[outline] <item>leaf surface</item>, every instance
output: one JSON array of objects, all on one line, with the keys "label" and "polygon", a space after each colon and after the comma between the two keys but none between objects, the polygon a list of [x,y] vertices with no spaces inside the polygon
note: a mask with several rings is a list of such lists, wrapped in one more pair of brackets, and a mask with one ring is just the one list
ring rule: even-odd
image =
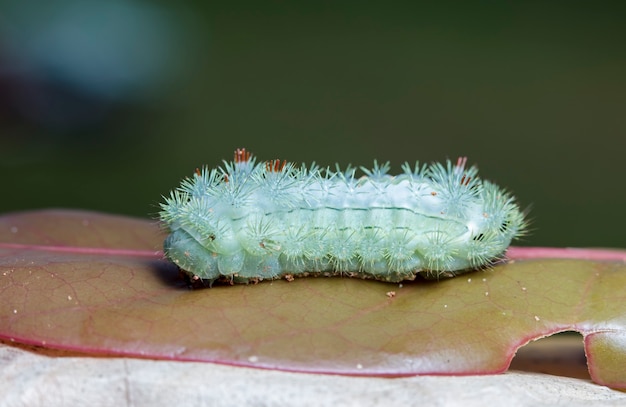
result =
[{"label": "leaf surface", "polygon": [[406,282],[402,285],[345,278],[304,278],[293,281],[267,281],[254,285],[219,286],[190,290],[173,265],[162,259],[159,251],[165,235],[156,222],[89,212],[53,210],[10,214],[0,217],[0,339],[82,352],[183,360],[193,360],[294,371],[360,375],[397,376],[420,374],[485,374],[506,371],[517,348],[534,339],[569,329],[583,333],[591,376],[596,382],[618,388],[626,388],[626,265],[622,262],[547,259],[516,261],[446,280]]}]

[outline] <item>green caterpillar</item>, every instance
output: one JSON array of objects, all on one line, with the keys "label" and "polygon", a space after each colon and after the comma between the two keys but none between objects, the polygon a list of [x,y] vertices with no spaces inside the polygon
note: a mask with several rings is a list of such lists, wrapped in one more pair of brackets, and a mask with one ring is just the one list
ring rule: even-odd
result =
[{"label": "green caterpillar", "polygon": [[465,168],[466,158],[460,158],[456,164],[403,165],[403,173],[394,177],[388,174],[389,164],[379,165],[375,162],[372,169],[361,168],[364,175],[357,178],[353,167],[343,171],[322,170],[316,166],[298,166],[279,160],[258,163],[245,149],[237,149],[233,162],[225,162],[220,168],[199,170],[168,195],[161,207],[160,218],[170,232],[164,243],[164,251],[167,257],[194,278],[206,280],[227,279],[235,283],[312,275],[343,275],[393,282],[414,279],[418,273],[428,278],[449,277],[489,265],[503,256],[512,239],[521,235],[526,227],[524,215],[513,197],[494,184],[479,178],[475,167]]}]

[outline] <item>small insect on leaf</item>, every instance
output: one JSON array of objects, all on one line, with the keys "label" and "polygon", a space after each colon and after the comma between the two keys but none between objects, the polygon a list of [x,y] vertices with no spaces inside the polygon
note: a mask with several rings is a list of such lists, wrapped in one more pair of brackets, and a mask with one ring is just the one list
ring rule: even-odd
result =
[{"label": "small insect on leaf", "polygon": [[477,167],[466,167],[466,158],[461,158],[454,164],[449,161],[426,166],[403,164],[404,173],[389,175],[389,163],[380,166],[375,160],[373,169],[361,168],[363,176],[356,178],[356,167],[343,171],[321,170],[317,167],[296,166],[284,160],[275,159],[257,163],[248,150],[237,149],[233,161],[215,169],[203,168],[187,179],[164,200],[160,217],[170,232],[164,244],[165,255],[185,272],[204,280],[225,279],[233,283],[317,275],[342,275],[393,282],[413,279],[418,275],[436,279],[453,276],[487,266],[500,259],[512,240],[524,232],[526,225],[524,215],[513,197],[495,184],[479,179]]}]

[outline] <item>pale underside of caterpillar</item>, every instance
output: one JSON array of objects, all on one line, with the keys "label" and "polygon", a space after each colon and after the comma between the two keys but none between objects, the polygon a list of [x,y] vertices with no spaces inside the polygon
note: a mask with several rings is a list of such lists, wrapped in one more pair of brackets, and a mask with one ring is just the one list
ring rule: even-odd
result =
[{"label": "pale underside of caterpillar", "polygon": [[160,218],[170,232],[164,243],[165,255],[195,280],[225,279],[232,282],[244,282],[315,275],[339,275],[395,282],[414,279],[419,273],[427,278],[449,277],[488,266],[501,259],[511,240],[525,232],[524,214],[512,196],[494,184],[478,178],[476,167],[466,168],[466,158],[461,158],[455,163],[410,166],[405,162],[402,175],[388,175],[389,163],[378,165],[375,161],[372,169],[361,168],[363,176],[357,177],[355,168],[334,171],[277,160],[259,163],[244,149],[238,149],[233,160],[215,169],[204,168],[182,182],[161,205]]}]

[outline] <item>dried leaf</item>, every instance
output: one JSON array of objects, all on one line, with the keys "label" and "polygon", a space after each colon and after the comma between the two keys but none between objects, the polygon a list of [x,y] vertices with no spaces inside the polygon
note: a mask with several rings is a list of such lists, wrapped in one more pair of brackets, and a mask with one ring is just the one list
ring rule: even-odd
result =
[{"label": "dried leaf", "polygon": [[294,371],[360,375],[397,376],[420,374],[485,374],[506,371],[516,350],[529,341],[561,331],[572,330],[583,333],[590,372],[596,382],[617,388],[626,388],[626,293],[626,266],[621,262],[545,259],[517,261],[447,280],[406,282],[401,285],[345,278],[315,278],[263,282],[256,285],[216,286],[212,288],[190,290],[174,266],[162,259],[159,250],[165,235],[155,222],[88,212],[58,210],[10,214],[0,217],[0,338],[55,348],[102,354],[202,361]]}]

